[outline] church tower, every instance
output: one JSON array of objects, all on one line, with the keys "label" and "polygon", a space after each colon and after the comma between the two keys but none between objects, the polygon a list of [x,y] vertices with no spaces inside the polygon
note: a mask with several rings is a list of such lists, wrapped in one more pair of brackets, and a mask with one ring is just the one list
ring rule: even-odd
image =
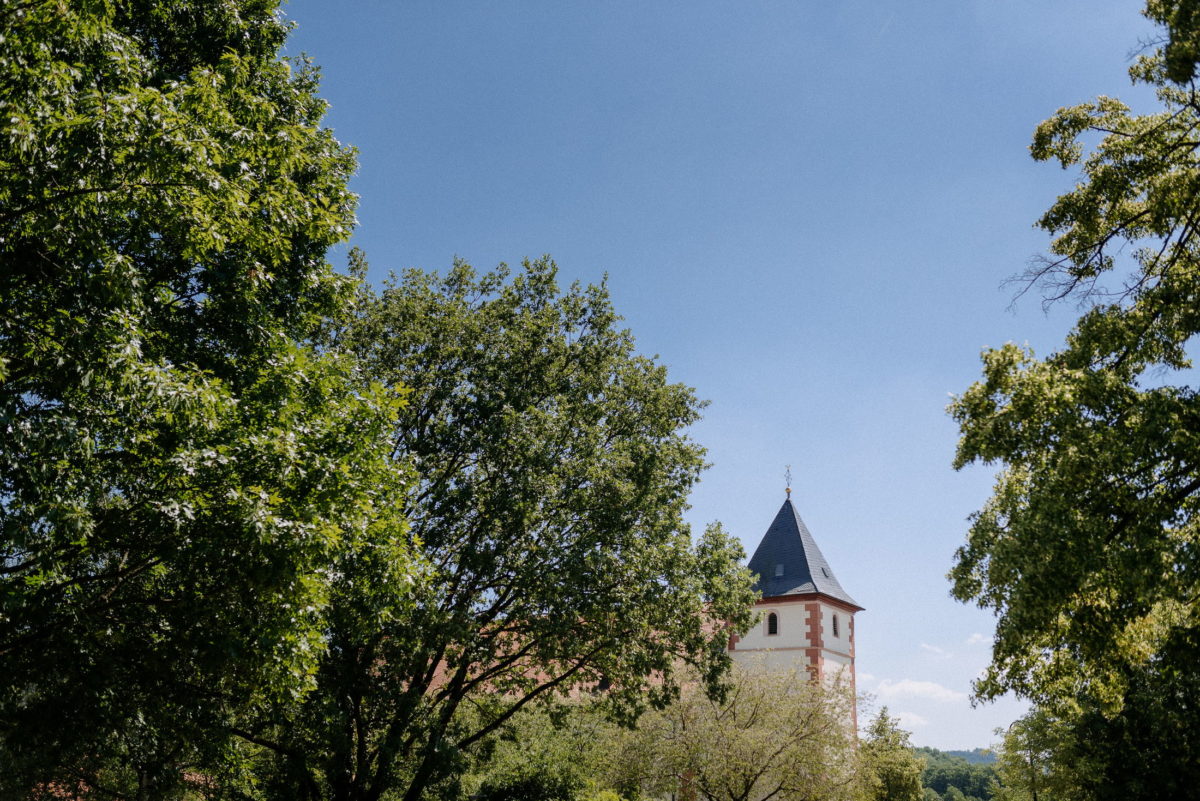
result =
[{"label": "church tower", "polygon": [[841,586],[791,501],[789,488],[787,498],[756,549],[747,567],[755,574],[762,596],[755,606],[760,621],[743,638],[732,637],[729,648],[737,661],[759,660],[769,667],[791,668],[800,662],[816,680],[832,680],[839,676],[854,690],[854,614],[862,609]]}]

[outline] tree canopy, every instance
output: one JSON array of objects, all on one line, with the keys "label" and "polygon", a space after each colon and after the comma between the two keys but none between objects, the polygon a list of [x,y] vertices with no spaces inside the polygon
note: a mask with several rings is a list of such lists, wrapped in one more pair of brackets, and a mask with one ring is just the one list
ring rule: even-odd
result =
[{"label": "tree canopy", "polygon": [[1200,3],[1195,0],[1146,0],[1145,16],[1163,26],[1168,34],[1163,50],[1166,75],[1173,83],[1184,84],[1190,82],[1195,75],[1196,65],[1200,60]]},{"label": "tree canopy", "polygon": [[[993,496],[975,516],[952,573],[955,595],[999,611],[992,667],[976,688],[983,698],[1013,689],[1031,697],[1064,696],[1085,689],[1119,709],[1127,664],[1168,671],[1195,665],[1192,649],[1200,623],[1197,509],[1200,499],[1200,410],[1189,351],[1200,324],[1200,240],[1197,236],[1200,178],[1196,142],[1200,117],[1193,89],[1168,82],[1161,53],[1140,57],[1130,70],[1135,80],[1156,86],[1163,110],[1137,116],[1111,97],[1061,110],[1036,130],[1033,157],[1083,169],[1083,182],[1056,201],[1038,224],[1055,235],[1053,255],[1031,276],[1055,298],[1073,297],[1089,305],[1061,350],[1042,359],[1012,344],[984,353],[984,379],[955,400],[950,409],[962,431],[956,466],[977,462],[1003,464]],[[1102,137],[1085,158],[1083,138]],[[1162,663],[1168,654],[1183,661]]]},{"label": "tree canopy", "polygon": [[728,635],[748,626],[752,593],[736,542],[713,526],[694,544],[681,516],[704,454],[685,434],[702,407],[690,388],[668,382],[663,366],[636,354],[602,287],[558,289],[550,260],[479,276],[460,263],[445,278],[413,271],[378,295],[330,269],[324,256],[353,226],[352,153],[322,128],[315,70],[279,55],[288,31],[273,0],[12,3],[0,10],[0,127],[0,610],[0,796],[339,798],[417,797],[460,772],[468,752],[535,700],[603,688],[608,713],[623,720],[675,698],[684,666],[715,696],[723,690]]},{"label": "tree canopy", "polygon": [[728,662],[728,637],[748,627],[753,596],[737,542],[713,526],[694,544],[681,516],[689,491],[703,465],[702,450],[685,435],[701,407],[690,388],[668,382],[664,367],[636,353],[630,333],[621,328],[603,285],[558,289],[554,262],[542,258],[513,273],[506,268],[480,275],[461,261],[444,276],[412,270],[376,295],[365,291],[355,319],[338,333],[338,343],[357,353],[367,374],[410,393],[392,434],[392,456],[411,465],[417,476],[402,506],[426,569],[411,608],[393,608],[407,599],[387,596],[370,551],[349,557],[339,566],[330,618],[329,649],[317,674],[317,689],[300,704],[278,706],[247,728],[247,742],[264,746],[273,757],[269,773],[284,798],[376,799],[387,793],[413,801],[460,770],[471,750],[531,702],[598,689],[613,716],[631,720],[644,706],[663,706],[679,691],[679,668],[690,666],[708,692],[719,692]]},{"label": "tree canopy", "polygon": [[1076,742],[1068,724],[1040,709],[1035,709],[1003,730],[1003,741],[998,750],[997,775],[998,779],[994,796],[997,801],[1073,801],[1092,798],[1084,786],[1102,779],[1103,771],[1075,749]]},{"label": "tree canopy", "polygon": [[813,680],[802,665],[789,670],[756,664],[735,666],[731,692],[723,700],[708,697],[696,687],[687,688],[679,701],[659,712],[647,715],[617,751],[614,785],[638,790],[651,797],[690,796],[707,801],[817,801],[860,797],[861,776],[855,754],[855,734],[851,725],[853,697],[847,687]]},{"label": "tree canopy", "polygon": [[34,786],[164,798],[198,759],[219,759],[232,720],[251,705],[304,693],[321,650],[332,553],[369,536],[405,566],[408,550],[399,513],[404,474],[386,456],[398,397],[357,380],[351,361],[312,343],[353,297],[351,283],[328,267],[324,252],[351,230],[355,200],[345,187],[355,159],[320,123],[324,109],[312,69],[278,56],[287,31],[273,1],[125,0],[121,2],[7,2],[0,13],[0,530],[0,794],[27,798]]},{"label": "tree canopy", "polygon": [[[1011,689],[1037,702],[1039,714],[1067,733],[1058,742],[1072,742],[1097,759],[1095,772],[1116,782],[1130,764],[1154,764],[1159,777],[1188,776],[1197,759],[1188,733],[1200,728],[1196,665],[1200,654],[1200,403],[1192,360],[1200,323],[1200,104],[1191,78],[1196,61],[1195,2],[1149,2],[1145,14],[1167,25],[1165,46],[1139,56],[1129,70],[1134,82],[1155,87],[1160,109],[1140,115],[1110,96],[1060,110],[1036,129],[1032,156],[1082,171],[1081,181],[1052,205],[1038,224],[1054,236],[1050,256],[1038,262],[1026,278],[1052,302],[1073,299],[1085,309],[1061,349],[1042,358],[1013,344],[984,352],[984,379],[956,398],[949,409],[962,430],[955,466],[976,462],[1001,465],[993,495],[975,516],[951,574],[955,596],[996,610],[998,623],[991,667],[975,686],[977,696],[987,700]],[[1158,797],[1152,782],[1093,785],[1123,787],[1130,797]]]},{"label": "tree canopy", "polygon": [[973,751],[948,752],[928,747],[918,747],[914,753],[926,763],[921,776],[922,786],[936,794],[939,799],[946,797],[953,786],[964,798],[985,801],[992,797],[992,787],[996,773],[993,755],[978,748]]},{"label": "tree canopy", "polygon": [[883,707],[867,727],[864,740],[860,747],[860,755],[863,765],[865,796],[873,801],[920,801],[923,794],[922,773],[926,762],[913,751],[909,733],[899,728],[898,720],[888,715],[887,707]]}]

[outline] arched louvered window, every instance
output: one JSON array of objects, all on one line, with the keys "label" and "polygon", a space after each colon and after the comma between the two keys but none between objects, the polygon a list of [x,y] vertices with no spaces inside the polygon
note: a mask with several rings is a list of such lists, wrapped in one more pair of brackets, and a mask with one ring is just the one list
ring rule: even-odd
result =
[{"label": "arched louvered window", "polygon": [[839,620],[837,614],[833,614],[832,619],[832,631],[834,638],[839,637]]},{"label": "arched louvered window", "polygon": [[777,614],[773,612],[768,615],[767,622],[767,635],[777,635],[779,627]]}]

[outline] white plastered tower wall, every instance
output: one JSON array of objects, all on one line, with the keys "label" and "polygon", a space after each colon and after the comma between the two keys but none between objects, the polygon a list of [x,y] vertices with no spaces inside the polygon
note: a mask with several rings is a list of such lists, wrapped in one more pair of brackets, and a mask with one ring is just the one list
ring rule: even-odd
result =
[{"label": "white plastered tower wall", "polygon": [[[768,667],[791,668],[801,663],[806,669],[830,680],[840,673],[847,681],[852,679],[854,668],[854,636],[853,632],[854,610],[841,605],[835,606],[816,595],[764,599],[754,606],[760,618],[746,635],[732,640],[730,647],[732,657],[742,663],[760,663]],[[770,633],[770,615],[775,615],[775,634]]]},{"label": "white plastered tower wall", "polygon": [[731,657],[740,663],[759,665],[768,669],[786,669],[805,668],[815,680],[848,685],[851,692],[855,691],[855,666],[854,615],[863,609],[844,591],[791,502],[789,495],[750,560],[749,569],[756,575],[758,588],[764,597],[754,605],[759,619],[746,636],[730,638]]}]

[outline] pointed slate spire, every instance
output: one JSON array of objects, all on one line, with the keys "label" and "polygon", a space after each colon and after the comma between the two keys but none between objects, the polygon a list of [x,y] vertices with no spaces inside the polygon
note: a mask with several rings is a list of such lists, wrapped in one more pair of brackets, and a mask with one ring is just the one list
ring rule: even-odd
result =
[{"label": "pointed slate spire", "polygon": [[792,504],[789,495],[750,560],[748,567],[757,577],[757,586],[764,598],[809,593],[819,593],[848,604],[858,609],[863,609],[843,589],[809,531]]}]

